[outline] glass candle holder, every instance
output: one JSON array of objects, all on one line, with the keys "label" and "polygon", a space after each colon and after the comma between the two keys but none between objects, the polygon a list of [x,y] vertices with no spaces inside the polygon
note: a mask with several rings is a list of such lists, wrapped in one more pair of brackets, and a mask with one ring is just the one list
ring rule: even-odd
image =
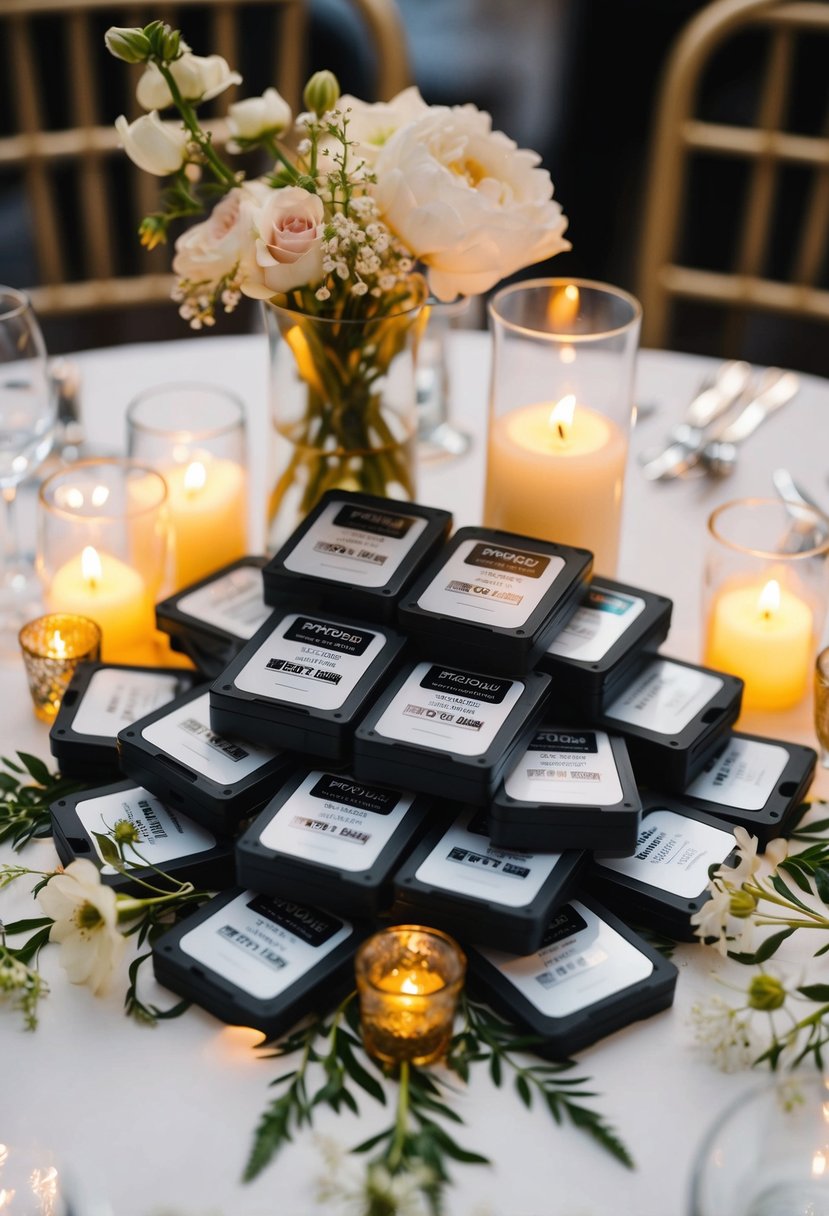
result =
[{"label": "glass candle holder", "polygon": [[688,1216],[829,1216],[829,1088],[826,1078],[817,1072],[774,1076],[738,1098],[716,1120],[702,1141],[692,1168]]},{"label": "glass candle holder", "polygon": [[389,1063],[407,1061],[417,1064],[432,1063],[444,1054],[451,1038],[455,1011],[466,972],[466,958],[455,940],[440,931],[418,926],[398,925],[379,932],[363,943],[357,953],[355,965],[363,1039],[366,1050],[376,1058]]},{"label": "glass candle holder", "polygon": [[633,405],[633,382],[642,308],[634,297],[614,287],[582,280],[543,279],[521,282],[497,293],[489,306],[493,348],[484,521],[488,526],[585,548],[595,553],[594,571],[610,576],[617,571],[623,488]]},{"label": "glass candle holder", "polygon": [[25,624],[19,632],[19,641],[36,716],[45,722],[52,722],[56,716],[67,688],[79,663],[96,661],[100,658],[101,630],[94,620],[74,614],[58,613],[43,616]]},{"label": "glass candle holder", "polygon": [[167,489],[163,479],[155,470],[120,459],[102,459],[76,463],[48,478],[40,488],[38,508],[38,566],[49,611],[79,613],[96,621],[102,630],[102,656],[106,662],[156,663],[159,659],[155,639],[155,604],[166,590],[168,549]]},{"label": "glass candle holder", "polygon": [[816,660],[814,678],[814,718],[815,728],[820,754],[820,762],[824,768],[829,768],[829,646],[819,653]]},{"label": "glass candle holder", "polygon": [[190,585],[247,553],[248,489],[246,467],[245,411],[242,402],[226,389],[205,384],[183,383],[158,386],[138,395],[127,408],[127,449],[130,457],[154,468],[162,474],[168,486],[171,529],[174,546],[174,590]]},{"label": "glass candle holder", "polygon": [[784,711],[799,704],[810,689],[815,657],[823,629],[829,583],[829,521],[819,511],[800,506],[793,515],[792,506],[779,499],[750,498],[730,501],[717,508],[709,518],[703,590],[705,637],[703,662],[708,666],[737,675],[745,681],[744,709]]}]

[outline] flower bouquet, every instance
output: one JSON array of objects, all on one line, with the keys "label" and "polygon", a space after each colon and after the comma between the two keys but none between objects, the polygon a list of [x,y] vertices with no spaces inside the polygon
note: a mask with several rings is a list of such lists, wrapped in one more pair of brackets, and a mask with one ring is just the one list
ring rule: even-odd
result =
[{"label": "flower bouquet", "polygon": [[[493,129],[489,115],[471,106],[428,106],[413,87],[386,103],[369,104],[341,93],[332,72],[316,72],[303,92],[305,111],[294,117],[276,90],[229,105],[227,152],[263,152],[270,167],[262,176],[250,180],[228,164],[198,120],[197,107],[241,80],[220,56],[197,57],[172,28],[157,21],[143,29],[109,29],[106,43],[116,58],[146,66],[137,86],[137,101],[149,112],[130,124],[122,115],[115,123],[125,150],[138,167],[169,180],[159,210],[142,221],[140,239],[149,249],[168,238],[171,223],[213,211],[177,238],[173,263],[180,314],[196,329],[213,325],[218,311],[231,311],[243,295],[264,301],[273,358],[272,405],[281,450],[280,471],[269,506],[271,543],[277,543],[330,487],[345,487],[393,497],[412,497],[415,420],[414,365],[416,341],[428,295],[441,302],[487,291],[506,276],[570,247],[563,236],[567,223],[539,157]],[[158,111],[176,109],[179,121],[162,121]],[[288,359],[292,384],[282,380],[281,363]]]}]

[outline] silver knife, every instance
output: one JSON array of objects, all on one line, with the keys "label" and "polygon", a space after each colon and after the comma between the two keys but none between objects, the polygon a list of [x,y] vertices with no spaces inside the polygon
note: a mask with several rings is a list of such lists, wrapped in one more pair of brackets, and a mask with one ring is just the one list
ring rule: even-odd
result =
[{"label": "silver knife", "polygon": [[727,421],[708,438],[697,455],[708,472],[720,476],[730,473],[736,461],[736,446],[750,436],[762,422],[791,400],[799,392],[800,380],[796,373],[771,367],[763,373],[758,391],[732,421]]},{"label": "silver knife", "polygon": [[673,429],[668,438],[667,444],[657,453],[647,453],[642,455],[643,475],[651,481],[674,475],[673,471],[677,465],[683,463],[689,450],[694,450],[701,444],[705,428],[722,415],[733,405],[747,385],[751,372],[750,364],[742,361],[730,361],[720,366],[714,376],[706,382],[687,408],[683,422]]},{"label": "silver knife", "polygon": [[829,533],[829,529],[823,508],[796,483],[787,469],[780,468],[773,470],[772,477],[773,484],[791,519],[790,525],[785,536],[778,545],[778,552],[803,552],[823,543]]}]

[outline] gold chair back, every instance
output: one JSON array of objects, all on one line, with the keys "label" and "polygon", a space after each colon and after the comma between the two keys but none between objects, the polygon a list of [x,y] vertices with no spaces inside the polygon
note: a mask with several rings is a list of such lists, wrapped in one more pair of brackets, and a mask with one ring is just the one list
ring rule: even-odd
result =
[{"label": "gold chair back", "polygon": [[[646,187],[638,289],[643,308],[642,343],[659,348],[677,344],[678,305],[713,305],[703,333],[708,354],[739,354],[746,324],[759,313],[829,321],[829,291],[826,287],[827,239],[829,235],[829,116],[825,92],[829,26],[829,4],[810,0],[715,0],[689,21],[668,58],[656,103],[655,122]],[[704,199],[700,184],[692,195],[696,167],[715,163],[723,184],[708,213],[730,233],[724,265],[713,266],[705,248],[716,243],[716,231],[697,237],[695,253],[689,252],[689,235],[697,218],[694,201]],[[720,72],[718,112],[714,115],[706,92],[718,62],[741,38],[742,68],[751,73],[751,84]],[[794,125],[796,91],[802,96],[808,72],[815,72],[812,110],[805,124]],[[796,219],[786,227],[781,217],[784,181],[788,199],[797,193]],[[798,186],[793,185],[792,174],[800,174]],[[731,165],[737,177],[725,177]]]},{"label": "gold chair back", "polygon": [[[122,112],[132,121],[140,112],[133,93],[140,70],[113,60],[104,47],[104,32],[110,25],[139,26],[159,18],[181,29],[198,54],[221,53],[244,77],[244,86],[230,89],[204,110],[218,145],[225,139],[223,117],[232,101],[275,85],[296,112],[308,70],[309,13],[307,0],[117,0],[0,0],[0,72],[8,82],[9,116],[0,122],[0,196],[17,198],[28,214],[31,245],[37,264],[37,283],[26,285],[38,314],[46,316],[170,301],[170,249],[140,250],[136,234],[141,218],[156,206],[161,183],[132,164],[118,145],[113,119]],[[411,83],[404,31],[394,0],[349,0],[346,6],[363,28],[375,65],[374,95],[383,101]]]}]

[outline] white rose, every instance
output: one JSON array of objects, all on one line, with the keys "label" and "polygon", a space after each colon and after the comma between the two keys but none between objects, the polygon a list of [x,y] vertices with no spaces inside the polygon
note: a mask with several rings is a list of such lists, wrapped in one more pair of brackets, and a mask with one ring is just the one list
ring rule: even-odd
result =
[{"label": "white rose", "polygon": [[158,176],[164,176],[176,172],[185,161],[188,136],[178,124],[163,123],[156,112],[139,117],[131,125],[123,115],[116,119],[115,126],[127,155],[142,170]]},{"label": "white rose", "polygon": [[[412,86],[399,93],[390,102],[368,103],[350,95],[340,96],[335,108],[348,116],[349,158],[352,164],[361,159],[373,166],[380,150],[398,129],[429,112],[429,108],[422,98],[417,87]],[[326,141],[328,146],[334,146],[332,141]]]},{"label": "white rose", "polygon": [[38,895],[38,900],[45,914],[54,919],[50,939],[61,944],[60,961],[72,983],[88,985],[97,996],[106,990],[124,953],[126,942],[118,928],[117,899],[115,891],[101,884],[100,872],[92,862],[86,859],[77,859],[69,864],[64,872],[51,879]]},{"label": "white rose", "polygon": [[522,150],[502,132],[492,132],[490,116],[471,105],[450,108],[432,106],[426,115],[400,128],[379,151],[374,167],[378,182],[372,189],[384,220],[416,257],[427,266],[430,289],[440,301],[485,292],[507,275],[571,247],[563,237],[568,222],[554,199],[549,173],[537,167],[540,159],[534,151]]},{"label": "white rose", "polygon": [[242,292],[255,298],[265,298],[319,281],[322,277],[322,242],[324,223],[323,203],[317,195],[298,187],[290,186],[273,190],[255,218],[257,237],[255,247],[256,277],[242,283]]},{"label": "white rose", "polygon": [[205,221],[194,225],[177,238],[172,268],[179,279],[195,282],[209,281],[215,283],[232,273],[238,265],[237,277],[243,277],[253,269],[254,242],[256,238],[255,219],[258,208],[271,191],[264,183],[253,181],[234,189],[222,198]]},{"label": "white rose", "polygon": [[[242,78],[237,72],[231,71],[226,60],[218,55],[202,57],[187,53],[169,64],[169,69],[183,98],[188,101],[207,101],[217,96],[231,85],[241,83]],[[159,110],[173,105],[173,99],[167,82],[156,64],[149,64],[139,80],[136,89],[138,103],[146,110]]]},{"label": "white rose", "polygon": [[248,98],[229,106],[227,126],[232,136],[241,139],[255,139],[266,133],[280,133],[290,124],[292,115],[290,107],[275,88],[268,88],[261,97]]}]

